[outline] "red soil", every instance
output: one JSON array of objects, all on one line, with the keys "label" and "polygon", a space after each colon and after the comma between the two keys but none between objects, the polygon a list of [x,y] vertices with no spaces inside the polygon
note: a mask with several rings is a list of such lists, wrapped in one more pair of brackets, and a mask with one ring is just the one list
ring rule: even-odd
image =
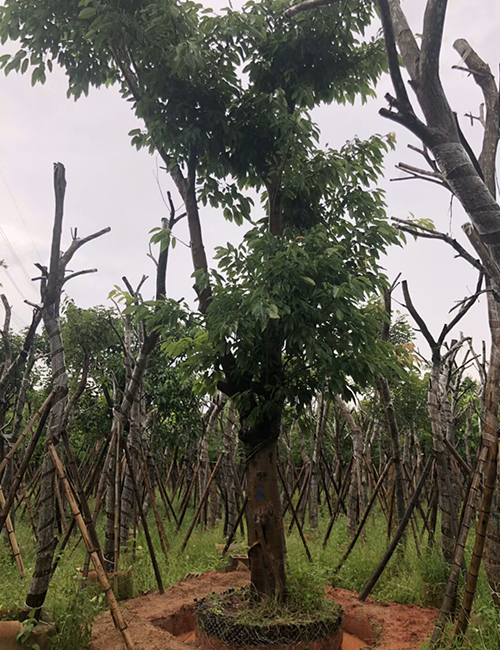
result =
[{"label": "red soil", "polygon": [[[358,593],[338,588],[327,588],[327,596],[341,604],[344,610],[343,626],[347,631],[366,642],[368,647],[372,646],[380,650],[418,650],[419,646],[431,635],[438,612],[436,609],[422,608],[415,605],[403,605],[391,602],[377,602],[370,598],[363,603],[358,600]],[[356,646],[352,644],[352,650],[357,650]]]},{"label": "red soil", "polygon": [[[228,573],[209,572],[202,574],[191,574],[167,590],[163,596],[154,591],[141,597],[120,603],[123,615],[136,646],[136,650],[187,650],[187,646],[197,645],[192,632],[195,626],[195,616],[194,599],[204,597],[213,592],[222,592],[230,588],[238,588],[248,584],[249,572],[245,570]],[[393,603],[377,603],[371,599],[361,604],[357,599],[357,593],[346,590],[327,588],[327,594],[344,607],[344,625],[346,631],[343,650],[358,650],[372,646],[380,650],[418,650],[419,645],[430,635],[438,611],[410,605],[401,605]],[[120,633],[114,628],[110,613],[106,612],[95,620],[93,629],[91,650],[124,650]],[[360,644],[360,638],[365,645]]]}]

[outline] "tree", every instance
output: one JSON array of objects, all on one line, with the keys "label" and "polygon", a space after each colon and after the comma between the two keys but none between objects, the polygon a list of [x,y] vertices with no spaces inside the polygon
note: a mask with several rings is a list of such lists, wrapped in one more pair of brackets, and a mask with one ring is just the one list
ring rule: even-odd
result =
[{"label": "tree", "polygon": [[[320,102],[350,101],[373,93],[373,85],[383,68],[381,42],[360,39],[373,14],[369,2],[349,3],[349,11],[334,6],[293,23],[283,16],[283,4],[274,2],[250,3],[240,12],[228,11],[224,17],[200,10],[199,4],[171,0],[85,3],[42,0],[34,10],[31,1],[7,1],[0,11],[0,36],[20,41],[23,49],[12,57],[3,55],[4,69],[25,72],[33,65],[32,82],[45,82],[45,70],[57,62],[68,72],[69,94],[77,97],[91,86],[117,82],[147,128],[132,131],[132,143],[158,151],[185,204],[203,332],[176,350],[190,350],[190,363],[204,369],[204,385],[218,388],[234,401],[240,420],[240,435],[247,459],[249,534],[252,582],[259,593],[285,598],[284,547],[276,465],[277,443],[285,401],[300,407],[321,389],[348,397],[380,368],[378,336],[379,320],[367,297],[384,286],[378,262],[379,254],[398,238],[385,221],[382,195],[369,187],[380,172],[385,142],[377,137],[365,142],[354,141],[339,151],[322,151],[314,145],[318,135],[308,111]],[[239,222],[250,217],[252,202],[242,191],[249,187],[262,192],[266,217],[252,228],[239,248],[229,245],[219,250],[219,271],[209,272],[202,236],[200,202],[222,207],[225,217]],[[244,80],[238,73],[241,66],[247,74]]]}]

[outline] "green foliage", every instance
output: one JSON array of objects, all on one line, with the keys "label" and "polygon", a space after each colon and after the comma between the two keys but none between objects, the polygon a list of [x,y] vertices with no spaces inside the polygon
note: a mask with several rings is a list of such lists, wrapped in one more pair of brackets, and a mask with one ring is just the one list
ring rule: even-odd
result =
[{"label": "green foliage", "polygon": [[[136,115],[146,121],[146,132],[135,128],[130,134],[136,147],[162,148],[172,159],[173,166],[185,165],[195,153],[204,200],[227,206],[226,217],[239,220],[248,216],[249,205],[229,177],[261,187],[280,154],[289,156],[296,144],[318,136],[306,112],[320,102],[364,100],[373,94],[374,85],[386,64],[381,40],[364,40],[363,35],[373,16],[373,5],[365,0],[328,7],[304,14],[292,21],[284,17],[288,2],[250,2],[239,12],[228,10],[221,16],[193,2],[166,0],[121,2],[106,0],[90,3],[71,0],[41,0],[34,5],[28,0],[7,0],[0,10],[0,40],[20,41],[21,48],[15,55],[3,54],[0,63],[6,73],[32,71],[32,83],[45,83],[47,69],[58,63],[68,75],[68,94],[76,99],[90,88],[119,82],[123,96],[133,101]],[[217,179],[225,179],[221,188]]]}]

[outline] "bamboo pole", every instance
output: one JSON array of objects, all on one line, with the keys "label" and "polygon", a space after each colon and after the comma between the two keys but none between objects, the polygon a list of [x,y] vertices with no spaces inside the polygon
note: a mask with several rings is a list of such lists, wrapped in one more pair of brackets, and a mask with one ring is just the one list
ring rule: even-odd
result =
[{"label": "bamboo pole", "polygon": [[290,493],[289,498],[290,499],[287,503],[283,511],[283,517],[285,516],[290,503],[290,500],[294,498],[293,497],[296,491],[306,467],[305,465],[302,465],[298,476],[292,488],[292,492]]},{"label": "bamboo pole", "polygon": [[115,467],[114,495],[115,499],[114,508],[114,548],[113,567],[114,571],[113,576],[113,587],[115,592],[118,593],[118,580],[120,545],[119,531],[120,521],[120,431],[121,427],[118,423],[116,438]]},{"label": "bamboo pole", "polygon": [[155,463],[155,468],[157,480],[161,496],[164,504],[166,516],[170,523],[169,509],[177,525],[178,520],[169,497],[166,489],[162,482],[159,470]]},{"label": "bamboo pole", "polygon": [[224,548],[222,553],[224,556],[227,552],[235,536],[238,527],[245,511],[246,507],[248,503],[248,496],[245,496],[242,506],[238,514],[238,516],[228,537]]},{"label": "bamboo pole", "polygon": [[412,498],[409,503],[402,519],[391,543],[378,566],[360,595],[359,600],[363,602],[369,595],[376,584],[382,573],[397,547],[400,540],[403,535],[416,503],[419,497],[426,479],[427,475],[432,463],[432,457],[429,457]]},{"label": "bamboo pole", "polygon": [[[490,516],[498,470],[498,440],[495,432],[495,437],[493,441],[488,441],[490,456],[487,461],[487,465],[482,502],[477,524],[475,541],[462,603],[455,631],[455,639],[461,640],[467,629],[473,602],[487,532],[488,522]],[[498,384],[494,387],[498,391]]]},{"label": "bamboo pole", "polygon": [[165,558],[168,563],[168,551],[170,547],[164,527],[157,506],[154,491],[153,491],[147,466],[145,454],[143,449],[141,449],[142,455],[142,470],[148,496],[152,506],[156,524],[157,526],[161,548]]},{"label": "bamboo pole", "polygon": [[302,526],[301,526],[295,509],[293,506],[291,499],[288,495],[288,491],[278,462],[277,467],[278,471],[282,484],[284,492],[288,499],[293,518],[297,526],[308,560],[312,563],[312,558],[304,535]]},{"label": "bamboo pole", "polygon": [[43,413],[49,407],[56,391],[54,388],[49,395],[28,423],[22,433],[9,451],[0,463],[0,480],[4,470],[8,463],[14,456],[16,452],[34,425],[36,421]]},{"label": "bamboo pole", "polygon": [[323,549],[325,549],[336,519],[338,515],[340,508],[341,504],[344,499],[348,489],[350,481],[350,470],[352,465],[353,459],[351,458],[347,467],[346,471],[344,475],[343,485],[341,487],[341,491],[334,511],[328,525],[323,542]]},{"label": "bamboo pole", "polygon": [[179,531],[185,516],[189,503],[192,492],[195,485],[200,466],[200,458],[198,460],[192,479],[185,496],[183,502],[179,519],[177,527],[177,532]]},{"label": "bamboo pole", "polygon": [[366,507],[356,532],[346,552],[336,567],[333,571],[333,576],[335,576],[340,570],[348,558],[356,543],[359,537],[375,501],[379,490],[386,476],[393,461],[392,457],[387,463],[374,488],[369,502]]},{"label": "bamboo pole", "polygon": [[181,553],[184,551],[198,519],[201,512],[203,506],[208,496],[210,487],[220,465],[223,455],[224,454],[220,454],[215,466],[211,474],[204,491],[199,503],[198,507],[182,546],[181,549]]},{"label": "bamboo pole", "polygon": [[32,455],[43,430],[52,406],[52,398],[47,403],[41,417],[36,431],[29,444],[22,462],[14,478],[9,495],[3,508],[0,514],[0,532],[1,532],[7,516],[14,501],[17,491],[28,466]]},{"label": "bamboo pole", "polygon": [[[17,566],[21,578],[25,579],[25,572],[20,551],[12,522],[10,516],[11,515],[7,515],[5,525],[8,535],[9,540],[12,550],[13,556]],[[0,507],[2,510],[5,506],[5,500],[4,496],[3,491],[0,484]]]},{"label": "bamboo pole", "polygon": [[128,465],[136,503],[138,512],[142,523],[156,578],[160,594],[164,594],[164,589],[160,571],[158,565],[145,514],[142,506],[142,502],[139,491],[135,475],[133,469],[133,465],[128,448],[128,444],[124,440],[124,448],[126,459]]},{"label": "bamboo pole", "polygon": [[431,640],[432,647],[436,647],[440,642],[443,634],[446,621],[452,608],[453,602],[455,598],[458,585],[458,580],[464,557],[464,552],[470,526],[470,522],[474,509],[474,505],[478,496],[478,492],[481,479],[481,473],[488,454],[488,446],[483,444],[474,472],[474,477],[470,486],[466,503],[464,509],[463,515],[456,546],[454,559],[451,571],[448,580],[445,593],[438,617],[436,621]]},{"label": "bamboo pole", "polygon": [[49,440],[48,447],[51,454],[57,471],[65,489],[71,509],[95,568],[98,580],[105,594],[115,625],[122,635],[127,650],[134,650],[134,644],[120,610],[107,576],[96,549],[93,544],[88,530],[72,490],[64,468],[55,448],[53,443]]}]

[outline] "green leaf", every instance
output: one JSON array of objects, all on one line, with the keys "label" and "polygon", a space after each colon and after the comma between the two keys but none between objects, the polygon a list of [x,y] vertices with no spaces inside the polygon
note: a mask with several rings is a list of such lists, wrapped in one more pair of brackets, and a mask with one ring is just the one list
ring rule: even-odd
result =
[{"label": "green leaf", "polygon": [[269,318],[274,319],[279,319],[280,317],[279,313],[278,308],[275,304],[272,304],[268,306],[267,311]]},{"label": "green leaf", "polygon": [[96,13],[96,9],[93,7],[87,6],[89,7],[86,7],[79,13],[78,18],[82,20],[86,20],[90,19],[94,17]]}]

